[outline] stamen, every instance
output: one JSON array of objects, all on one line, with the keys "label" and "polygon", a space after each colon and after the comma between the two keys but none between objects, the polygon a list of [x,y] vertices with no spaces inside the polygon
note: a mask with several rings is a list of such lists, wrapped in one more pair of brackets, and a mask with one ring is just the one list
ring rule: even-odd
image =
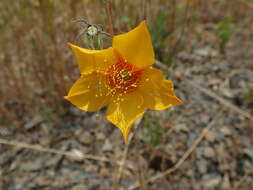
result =
[{"label": "stamen", "polygon": [[106,71],[107,81],[108,88],[110,88],[113,93],[116,94],[124,94],[135,91],[138,87],[140,83],[142,74],[144,69],[140,69],[130,64],[125,60],[120,57],[119,57],[118,61],[114,64]]}]

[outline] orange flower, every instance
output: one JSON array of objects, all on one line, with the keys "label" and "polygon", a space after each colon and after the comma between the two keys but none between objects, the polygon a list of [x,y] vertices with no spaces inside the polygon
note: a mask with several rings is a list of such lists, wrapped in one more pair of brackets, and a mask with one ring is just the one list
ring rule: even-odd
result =
[{"label": "orange flower", "polygon": [[123,135],[126,144],[129,132],[134,121],[143,115],[146,109],[159,110],[163,110],[181,102],[173,92],[173,83],[165,78],[160,71],[151,66],[155,61],[151,38],[144,20],[134,29],[127,33],[113,37],[112,47],[102,50],[90,50],[79,47],[69,43],[76,56],[79,67],[82,76],[74,84],[65,98],[80,109],[87,111],[97,111],[108,104],[107,119],[119,128]]}]

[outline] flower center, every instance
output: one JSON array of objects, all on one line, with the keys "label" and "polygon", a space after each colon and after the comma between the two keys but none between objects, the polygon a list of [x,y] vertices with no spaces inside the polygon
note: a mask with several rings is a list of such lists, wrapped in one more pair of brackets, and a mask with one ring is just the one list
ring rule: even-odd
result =
[{"label": "flower center", "polygon": [[131,78],[132,74],[133,73],[127,70],[122,70],[121,72],[120,70],[120,75],[123,80],[127,80]]},{"label": "flower center", "polygon": [[130,64],[125,60],[121,58],[119,58],[117,62],[108,68],[106,72],[107,80],[107,84],[110,89],[112,92],[112,94],[124,94],[135,91],[139,85],[141,78],[141,77],[143,70],[136,67]]}]

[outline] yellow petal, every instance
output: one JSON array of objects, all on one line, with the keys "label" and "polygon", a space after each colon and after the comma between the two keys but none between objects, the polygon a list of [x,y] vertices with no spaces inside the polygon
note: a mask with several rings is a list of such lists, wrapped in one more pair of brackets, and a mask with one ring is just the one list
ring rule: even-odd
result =
[{"label": "yellow petal", "polygon": [[116,58],[115,55],[114,50],[112,47],[107,49],[101,50],[91,50],[79,47],[70,43],[67,44],[72,48],[72,49],[76,56],[79,67],[81,74],[88,74],[94,71],[101,72],[105,71],[108,67],[116,62]]},{"label": "yellow petal", "polygon": [[138,93],[137,92],[133,92],[121,96],[121,98],[109,104],[109,107],[107,111],[107,119],[120,129],[124,138],[124,142],[127,143],[128,136],[131,129],[133,123],[144,113],[145,109],[144,110],[143,100],[142,96]]},{"label": "yellow petal", "polygon": [[108,88],[106,86],[105,82],[106,80],[104,75],[96,73],[94,73],[87,75],[83,76],[74,83],[68,94],[65,98],[71,102],[73,104],[79,108],[86,111],[96,111],[107,105],[110,99]]},{"label": "yellow petal", "polygon": [[173,85],[172,81],[168,80],[165,80],[165,78],[161,72],[157,69],[152,68],[148,68],[143,76],[142,83],[139,89],[144,99],[144,102],[145,106],[149,109],[156,110],[162,110],[170,107],[176,104],[177,104],[181,103],[181,99],[177,98],[173,91]]},{"label": "yellow petal", "polygon": [[154,62],[154,52],[151,39],[149,32],[147,28],[146,21],[143,21],[135,28],[127,33],[115,36],[113,39],[113,43],[112,44],[113,48],[117,49],[129,63],[138,67],[143,68],[141,67],[146,67],[153,64]]}]

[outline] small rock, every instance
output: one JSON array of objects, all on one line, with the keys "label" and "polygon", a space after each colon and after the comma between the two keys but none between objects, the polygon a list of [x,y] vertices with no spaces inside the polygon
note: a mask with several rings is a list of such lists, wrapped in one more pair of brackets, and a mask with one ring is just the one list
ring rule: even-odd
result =
[{"label": "small rock", "polygon": [[24,125],[24,128],[27,130],[31,129],[37,126],[39,125],[37,124],[39,124],[43,121],[43,117],[39,115],[37,116],[34,117],[34,118]]},{"label": "small rock", "polygon": [[201,121],[206,124],[210,121],[210,116],[206,114],[202,114],[201,117]]},{"label": "small rock", "polygon": [[55,167],[61,159],[62,157],[63,156],[55,155],[54,156],[50,156],[47,160],[46,158],[45,167]]},{"label": "small rock", "polygon": [[[88,172],[86,174],[87,178],[89,176],[90,179],[93,175],[93,178],[97,175],[93,173],[97,173],[99,170],[99,166],[98,165],[94,165],[90,164],[85,167],[85,171]],[[94,174],[91,174],[92,173]]]},{"label": "small rock", "polygon": [[221,129],[220,127],[220,132],[224,134],[226,136],[230,136],[232,134],[230,129],[227,127],[222,127]]},{"label": "small rock", "polygon": [[10,171],[15,170],[18,166],[18,162],[12,162],[10,166]]},{"label": "small rock", "polygon": [[28,176],[18,175],[16,175],[14,181],[15,179],[15,185],[16,183],[15,188],[15,189],[20,190],[24,189],[24,187],[27,183],[29,181],[29,177]]},{"label": "small rock", "polygon": [[203,47],[203,48],[195,50],[194,53],[195,54],[202,57],[216,57],[218,53],[217,51],[209,47]]},{"label": "small rock", "polygon": [[210,131],[208,133],[207,131],[205,138],[210,142],[214,142],[216,139],[216,137],[214,133]]},{"label": "small rock", "polygon": [[193,55],[190,55],[184,52],[180,52],[182,53],[179,53],[178,58],[182,60],[183,61],[187,61],[196,62],[201,61],[201,57],[197,55],[191,54]]},{"label": "small rock", "polygon": [[44,147],[50,146],[51,140],[50,138],[41,138],[40,141],[40,145]]},{"label": "small rock", "polygon": [[207,171],[207,161],[203,159],[200,160],[196,162],[198,170],[201,174],[205,174]]},{"label": "small rock", "polygon": [[79,138],[78,138],[81,143],[86,144],[91,144],[94,140],[93,136],[88,132],[84,132],[80,134],[79,133]]},{"label": "small rock", "polygon": [[194,171],[192,170],[188,170],[188,172],[187,170],[185,174],[190,177],[193,176],[194,176]]},{"label": "small rock", "polygon": [[73,106],[70,107],[70,112],[75,116],[83,116],[84,112],[81,110]]},{"label": "small rock", "polygon": [[209,79],[207,84],[210,85],[219,85],[221,82],[221,80],[216,78],[212,79]]},{"label": "small rock", "polygon": [[60,185],[60,187],[69,185],[70,183],[69,179],[70,177],[69,173],[71,172],[63,174],[62,174],[58,177],[57,178],[56,180],[55,178],[53,185],[59,187]]},{"label": "small rock", "polygon": [[84,156],[84,155],[81,151],[77,149],[73,149],[71,152],[73,156],[74,157],[69,158],[69,160],[76,161],[82,161]]},{"label": "small rock", "polygon": [[42,186],[48,186],[54,183],[52,182],[55,181],[51,178],[47,176],[40,176],[36,177],[36,179],[37,185]]},{"label": "small rock", "polygon": [[0,136],[7,136],[11,135],[11,131],[7,129],[2,126],[0,126]]},{"label": "small rock", "polygon": [[102,132],[96,134],[97,141],[98,140],[103,140],[107,137],[103,134],[105,133],[100,133]]},{"label": "small rock", "polygon": [[76,171],[69,173],[69,183],[76,184],[80,183],[81,181],[85,181],[86,179],[90,179],[98,177],[97,176],[97,175],[92,173],[80,171]]},{"label": "small rock", "polygon": [[247,171],[252,169],[252,164],[249,160],[245,160],[243,166],[245,171]]},{"label": "small rock", "polygon": [[226,148],[224,144],[222,143],[215,145],[215,149],[217,154],[220,160],[221,159],[226,159],[226,158],[228,154],[228,151],[227,153]]},{"label": "small rock", "polygon": [[213,148],[209,147],[205,147],[204,150],[204,156],[208,158],[212,158],[215,157],[215,153]]},{"label": "small rock", "polygon": [[109,176],[111,171],[110,171],[106,168],[101,168],[99,172],[99,175],[104,176]]},{"label": "small rock", "polygon": [[26,162],[25,162],[21,164],[19,165],[21,166],[19,166],[21,170],[28,171],[35,171],[41,169],[43,166],[44,168],[45,161],[42,159],[37,159],[33,160],[30,161]]},{"label": "small rock", "polygon": [[[233,163],[226,162],[222,162],[221,165],[220,163],[218,167],[219,171],[224,172],[226,172],[231,170],[236,167],[234,165]],[[223,160],[220,158],[222,156],[218,155],[217,157],[219,160]],[[225,156],[228,157],[228,156],[229,155]]]},{"label": "small rock", "polygon": [[183,124],[177,124],[174,128],[173,126],[173,130],[177,133],[184,132],[188,132],[189,130],[185,123],[181,123]]},{"label": "small rock", "polygon": [[224,174],[226,175],[224,176],[222,181],[221,188],[225,190],[230,190],[231,189],[231,185],[230,180],[228,174]]},{"label": "small rock", "polygon": [[207,174],[208,175],[204,175],[202,179],[202,183],[205,188],[212,188],[216,187],[220,184],[221,180],[221,176],[217,175]]},{"label": "small rock", "polygon": [[220,90],[221,94],[228,98],[232,98],[234,95],[231,90],[226,87],[224,87],[220,88]]},{"label": "small rock", "polygon": [[106,139],[106,140],[102,148],[103,151],[112,151],[113,147],[112,148],[112,144],[109,139]]}]

